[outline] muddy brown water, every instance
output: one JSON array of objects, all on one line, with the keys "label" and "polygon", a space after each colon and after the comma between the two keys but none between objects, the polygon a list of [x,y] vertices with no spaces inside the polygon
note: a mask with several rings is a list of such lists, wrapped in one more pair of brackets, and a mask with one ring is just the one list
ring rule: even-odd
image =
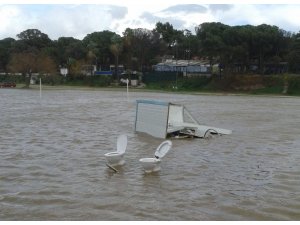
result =
[{"label": "muddy brown water", "polygon": [[[0,220],[300,220],[300,98],[287,97],[187,95],[138,92],[130,92],[128,101],[125,92],[119,91],[54,90],[44,91],[41,100],[38,90],[0,89]],[[162,161],[162,170],[155,174],[144,174],[138,160],[144,157],[151,157],[162,140],[134,132],[135,104],[136,99],[157,99],[186,105],[191,114],[203,124],[233,130],[233,135],[215,137],[211,139],[173,139],[173,147]],[[126,163],[116,174],[105,165],[104,153],[115,150],[117,136],[123,133],[128,135],[128,145],[125,157]]]}]

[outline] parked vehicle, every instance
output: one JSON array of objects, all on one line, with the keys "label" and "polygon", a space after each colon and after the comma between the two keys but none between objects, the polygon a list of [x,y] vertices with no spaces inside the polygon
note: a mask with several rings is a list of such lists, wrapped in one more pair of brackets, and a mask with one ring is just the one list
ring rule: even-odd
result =
[{"label": "parked vehicle", "polygon": [[4,83],[0,83],[0,88],[9,88],[16,87],[16,83],[14,82],[2,82]]}]

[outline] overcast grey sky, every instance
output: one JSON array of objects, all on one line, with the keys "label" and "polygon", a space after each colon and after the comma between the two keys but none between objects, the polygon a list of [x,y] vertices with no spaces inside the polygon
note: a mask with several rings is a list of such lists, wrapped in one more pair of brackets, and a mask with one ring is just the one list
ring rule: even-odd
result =
[{"label": "overcast grey sky", "polygon": [[17,34],[27,29],[38,29],[49,36],[53,41],[61,37],[74,37],[80,39],[84,38],[88,34],[97,31],[108,30],[113,31],[121,35],[126,28],[141,28],[154,29],[156,22],[168,22],[172,24],[175,29],[188,29],[194,32],[194,27],[204,22],[220,22],[229,25],[258,25],[264,23],[271,25],[275,25],[284,30],[298,33],[300,29],[299,14],[300,16],[300,4],[296,4],[297,1],[278,1],[273,3],[268,1],[251,1],[251,3],[243,1],[242,4],[237,4],[237,1],[232,2],[226,1],[177,0],[138,0],[89,0],[85,1],[75,0],[71,1],[67,0],[55,1],[42,1],[28,0],[22,1],[22,4],[15,4],[19,1],[11,1],[7,2],[0,0],[0,39],[8,37],[16,38]]}]

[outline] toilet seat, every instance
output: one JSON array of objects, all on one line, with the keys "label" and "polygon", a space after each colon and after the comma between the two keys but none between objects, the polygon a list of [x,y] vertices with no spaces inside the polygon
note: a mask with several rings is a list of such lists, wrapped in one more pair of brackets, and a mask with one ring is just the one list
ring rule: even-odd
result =
[{"label": "toilet seat", "polygon": [[120,155],[120,153],[118,152],[108,152],[110,153],[106,153],[105,156],[109,156]]},{"label": "toilet seat", "polygon": [[163,142],[157,147],[155,154],[154,155],[156,159],[159,159],[164,157],[168,152],[171,148],[172,146],[172,142],[168,140]]},{"label": "toilet seat", "polygon": [[145,163],[154,163],[160,161],[160,159],[154,158],[142,158],[138,161]]}]

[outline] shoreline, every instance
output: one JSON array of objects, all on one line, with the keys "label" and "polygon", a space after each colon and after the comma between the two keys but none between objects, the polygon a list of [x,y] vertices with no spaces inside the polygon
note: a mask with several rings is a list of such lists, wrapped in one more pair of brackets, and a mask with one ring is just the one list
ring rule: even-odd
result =
[{"label": "shoreline", "polygon": [[[129,87],[129,92],[153,92],[164,93],[173,94],[194,95],[201,95],[222,96],[243,96],[264,97],[270,97],[291,98],[299,98],[300,96],[296,95],[273,94],[259,94],[243,93],[221,92],[212,92],[190,91],[178,91],[160,90],[156,89],[138,88]],[[126,93],[126,87],[97,87],[79,86],[57,85],[52,86],[50,85],[42,85],[42,90],[66,90],[99,91],[125,91]],[[37,85],[30,85],[29,89],[27,90],[39,90],[40,86],[36,84]],[[23,83],[22,85],[18,84],[16,88],[17,89],[23,89]]]}]

